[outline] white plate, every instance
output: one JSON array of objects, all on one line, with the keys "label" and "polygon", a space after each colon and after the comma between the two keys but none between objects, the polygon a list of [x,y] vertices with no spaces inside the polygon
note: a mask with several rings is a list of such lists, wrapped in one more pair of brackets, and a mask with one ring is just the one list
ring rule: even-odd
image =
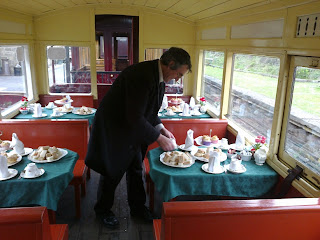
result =
[{"label": "white plate", "polygon": [[57,112],[64,113],[68,113],[72,112],[74,108],[73,108],[71,105],[70,110],[67,110],[63,107],[59,107],[57,108]]},{"label": "white plate", "polygon": [[217,147],[221,149],[223,150],[227,150],[231,148],[230,147],[229,145],[224,146],[221,145]]},{"label": "white plate", "polygon": [[179,145],[178,148],[184,151],[191,151],[189,152],[196,151],[197,153],[198,147],[194,145],[186,149],[185,146],[185,144],[181,144],[183,145]]},{"label": "white plate", "polygon": [[162,113],[158,112],[158,116],[162,116]]},{"label": "white plate", "polygon": [[238,151],[242,151],[244,148],[245,147],[239,148],[238,147],[237,149],[236,144],[231,144],[230,143],[229,148],[234,149]]},{"label": "white plate", "polygon": [[[31,153],[33,150],[32,148],[24,148],[24,153],[19,155],[24,156],[25,156]],[[9,153],[12,154],[16,153],[15,150],[13,150]]]},{"label": "white plate", "polygon": [[176,113],[170,114],[169,115],[167,111],[164,115],[168,116],[172,116],[176,115]]},{"label": "white plate", "polygon": [[[191,151],[191,155],[196,159],[200,161],[207,162],[208,164],[209,160],[203,157],[194,156],[196,155],[194,154],[198,151],[197,150],[195,151]],[[225,162],[223,161],[227,160],[227,155],[226,153],[222,153],[220,157],[220,162]]]},{"label": "white plate", "polygon": [[72,112],[73,114],[82,115],[90,115],[95,113],[96,111],[97,110],[93,108],[89,108],[89,107],[87,108],[91,110],[91,113],[85,114],[81,114],[76,112],[81,108],[74,108]]},{"label": "white plate", "polygon": [[193,165],[195,161],[193,160],[195,159],[191,159],[191,164],[187,165],[181,165],[183,166],[175,165],[171,165],[163,161],[164,156],[166,152],[163,152],[160,156],[160,162],[161,162],[165,165],[172,167],[181,168],[187,168]]},{"label": "white plate", "polygon": [[33,114],[32,117],[35,118],[39,118],[46,117],[48,115],[44,113],[42,113],[42,115],[40,117],[36,116]]},{"label": "white plate", "polygon": [[198,113],[191,112],[191,115],[195,116],[199,116],[204,114],[200,112]]},{"label": "white plate", "polygon": [[237,170],[233,170],[229,169],[230,164],[226,164],[228,165],[225,165],[225,168],[229,171],[233,173],[239,174],[242,173],[246,172],[246,168],[242,165],[241,164],[241,169]]},{"label": "white plate", "polygon": [[29,177],[31,176],[27,177],[24,175],[24,171],[21,172],[20,176],[23,178],[29,179],[36,178],[42,176],[45,172],[45,170],[44,169],[40,169],[39,167],[40,173],[40,174],[35,176]]},{"label": "white plate", "polygon": [[56,112],[56,115],[51,114],[50,117],[54,118],[59,117],[60,117],[66,114],[67,113],[61,112]]},{"label": "white plate", "polygon": [[52,107],[45,106],[45,108],[51,110],[55,108],[57,108],[57,106],[55,105]]},{"label": "white plate", "polygon": [[193,116],[191,114],[185,115],[182,114],[184,113],[180,113],[179,116],[183,116],[187,117],[188,116]]},{"label": "white plate", "polygon": [[15,169],[11,169],[9,168],[8,170],[10,175],[8,177],[4,178],[0,178],[0,181],[2,181],[10,179],[14,177],[18,174],[18,171]]},{"label": "white plate", "polygon": [[211,143],[210,145],[206,145],[202,144],[202,136],[200,136],[196,138],[195,141],[198,145],[206,147],[214,147],[219,148],[217,147],[221,145],[220,140],[219,140],[217,144],[215,144]]},{"label": "white plate", "polygon": [[32,153],[28,155],[28,159],[32,161],[32,162],[39,163],[47,163],[54,162],[59,160],[68,154],[68,152],[64,149],[58,148],[59,151],[61,155],[57,159],[51,160],[37,160],[32,158],[31,156],[33,152]]},{"label": "white plate", "polygon": [[208,173],[213,174],[220,174],[224,172],[224,170],[223,166],[219,166],[222,168],[217,172],[212,172],[208,171],[208,163],[204,164],[203,164],[201,168],[202,168],[202,170]]},{"label": "white plate", "polygon": [[[18,156],[17,161],[13,163],[8,163],[8,167],[12,166],[18,163],[22,160],[22,156],[18,154],[17,153]],[[11,155],[11,151],[9,155],[8,153],[9,157]]]},{"label": "white plate", "polygon": [[71,98],[70,101],[66,102],[59,100],[55,100],[54,103],[61,105],[72,103],[73,101]]}]

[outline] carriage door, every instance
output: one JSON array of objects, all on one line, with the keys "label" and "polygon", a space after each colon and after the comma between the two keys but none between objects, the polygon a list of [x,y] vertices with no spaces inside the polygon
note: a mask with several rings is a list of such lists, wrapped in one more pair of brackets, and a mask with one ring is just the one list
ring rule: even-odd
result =
[{"label": "carriage door", "polygon": [[97,77],[98,103],[100,103],[102,99],[122,70],[134,63],[138,63],[138,37],[139,33],[138,28],[138,17],[126,16],[102,15],[96,15],[96,57]]}]

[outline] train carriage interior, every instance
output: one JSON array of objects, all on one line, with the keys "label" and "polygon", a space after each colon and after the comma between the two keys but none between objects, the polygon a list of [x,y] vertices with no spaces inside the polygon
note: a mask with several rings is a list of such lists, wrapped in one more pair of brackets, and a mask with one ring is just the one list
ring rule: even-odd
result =
[{"label": "train carriage interior", "polygon": [[[173,80],[166,84],[165,93],[169,99],[179,98],[188,102],[192,96],[206,114],[207,119],[163,119],[163,124],[175,134],[178,145],[184,143],[188,129],[194,129],[195,133],[203,131],[202,135],[213,133],[233,144],[241,134],[254,162],[255,151],[265,149],[266,155],[265,166],[274,173],[274,184],[263,194],[253,193],[249,196],[240,191],[222,191],[222,195],[188,196],[164,197],[155,180],[154,166],[150,159],[157,150],[158,144],[149,145],[149,154],[144,158],[144,174],[148,205],[157,217],[157,222],[147,224],[130,217],[127,199],[125,176],[117,188],[114,209],[120,220],[120,228],[115,230],[107,229],[97,220],[93,210],[99,179],[99,174],[83,166],[80,174],[82,195],[70,186],[65,189],[54,212],[49,209],[51,227],[52,237],[40,239],[209,239],[205,227],[214,229],[220,218],[236,224],[240,215],[248,216],[248,221],[262,221],[274,235],[262,236],[262,231],[256,239],[286,239],[280,237],[287,228],[268,223],[275,222],[300,227],[294,223],[282,223],[287,213],[310,222],[317,221],[320,189],[320,0],[170,0],[37,0],[18,1],[0,0],[0,134],[0,140],[9,135],[7,126],[15,121],[25,121],[25,128],[33,127],[35,131],[16,130],[20,132],[30,132],[29,142],[40,142],[32,139],[42,130],[31,124],[33,120],[18,119],[27,104],[40,103],[44,105],[68,95],[74,99],[75,107],[85,106],[97,109],[103,97],[107,93],[118,76],[128,66],[144,61],[157,59],[171,47],[183,47],[191,56],[192,70],[177,81]],[[300,231],[290,239],[320,239],[320,233],[311,223],[308,228],[310,235]],[[59,224],[67,224],[68,236],[59,238],[55,235]],[[81,201],[81,217],[75,218],[74,198],[76,194]],[[14,220],[19,213],[6,211],[12,218],[11,223],[24,231],[27,227]],[[47,136],[58,139],[54,131],[50,131],[50,124],[55,124],[55,120],[48,120]],[[204,225],[196,224],[193,231],[187,229],[191,221],[196,221],[198,216]],[[82,122],[87,129],[82,135],[86,142],[91,126],[90,119],[88,124]],[[16,207],[5,203],[0,195],[0,209]],[[6,221],[0,215],[0,229],[12,229],[5,227]],[[31,219],[27,211],[23,210],[21,219]],[[0,190],[9,183],[10,179],[0,182]],[[223,187],[230,187],[232,182],[224,179]],[[204,201],[213,204],[205,212]],[[255,211],[266,215],[259,220]],[[84,159],[85,148],[80,154],[80,160]],[[44,209],[33,214],[47,214]],[[222,234],[217,239],[230,239]],[[72,127],[64,132],[72,135]],[[268,184],[263,179],[260,186]],[[241,175],[225,174],[233,177]],[[278,202],[287,198],[288,202]],[[246,239],[244,235],[236,238]],[[26,239],[37,239],[27,236]]]}]

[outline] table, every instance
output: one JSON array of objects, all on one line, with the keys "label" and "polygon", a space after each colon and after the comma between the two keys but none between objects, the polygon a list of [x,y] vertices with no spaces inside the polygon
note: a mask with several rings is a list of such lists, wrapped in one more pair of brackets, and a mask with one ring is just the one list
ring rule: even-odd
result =
[{"label": "table", "polygon": [[75,164],[79,157],[77,153],[66,149],[69,153],[59,160],[51,163],[36,163],[37,167],[41,167],[46,171],[43,175],[37,178],[29,179],[23,179],[25,178],[18,179],[21,172],[30,161],[26,156],[17,164],[10,167],[19,171],[18,175],[11,179],[4,181],[0,181],[0,207],[9,207],[18,206],[37,205],[44,206],[56,212],[59,199],[69,184],[73,177],[73,171]]},{"label": "table", "polygon": [[84,115],[80,115],[72,113],[68,113],[59,117],[51,117],[51,115],[53,111],[54,110],[50,109],[43,108],[42,111],[42,113],[47,114],[47,116],[42,118],[36,118],[32,117],[33,113],[23,114],[21,114],[21,113],[14,117],[16,119],[87,119],[89,122],[89,126],[91,126],[92,125],[95,114]]},{"label": "table", "polygon": [[180,113],[176,113],[175,115],[171,116],[169,116],[165,115],[166,111],[166,110],[163,111],[159,113],[162,115],[158,117],[161,119],[191,119],[208,118],[213,118],[207,113],[205,113],[198,116],[179,116]]},{"label": "table", "polygon": [[[256,165],[253,160],[246,162],[242,162],[245,166],[247,170],[245,173],[239,174],[228,173],[216,174],[209,174],[204,172],[200,167],[205,163],[197,160],[190,168],[177,168],[164,165],[160,162],[159,157],[163,150],[160,148],[156,148],[149,151],[147,156],[149,161],[150,169],[149,173],[151,178],[164,201],[168,201],[178,196],[185,195],[212,195],[221,196],[244,197],[259,197],[267,193],[274,187],[278,180],[278,175],[271,167],[266,164],[262,166]],[[229,158],[221,164],[227,164],[231,162]]]}]

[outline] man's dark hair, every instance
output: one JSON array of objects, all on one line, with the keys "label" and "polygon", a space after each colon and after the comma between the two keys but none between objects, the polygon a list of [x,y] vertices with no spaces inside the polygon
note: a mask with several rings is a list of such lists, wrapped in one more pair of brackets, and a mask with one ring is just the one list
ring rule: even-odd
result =
[{"label": "man's dark hair", "polygon": [[160,59],[161,63],[167,66],[168,66],[171,61],[172,61],[175,63],[172,67],[171,65],[170,68],[171,70],[175,70],[182,66],[183,65],[187,65],[188,67],[189,72],[191,72],[191,67],[192,67],[191,63],[190,56],[184,49],[175,47],[171,47],[170,49],[163,53],[163,54]]}]

